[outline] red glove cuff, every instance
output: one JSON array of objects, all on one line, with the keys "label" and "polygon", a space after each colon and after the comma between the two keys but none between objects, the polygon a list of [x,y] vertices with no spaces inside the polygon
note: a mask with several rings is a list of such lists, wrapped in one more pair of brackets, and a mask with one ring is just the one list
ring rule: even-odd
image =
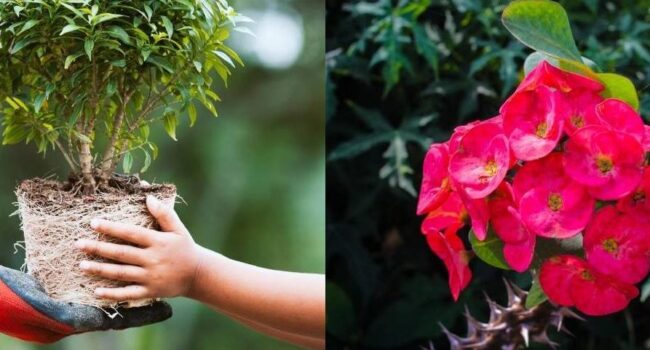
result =
[{"label": "red glove cuff", "polygon": [[41,313],[28,304],[15,293],[6,285],[0,280],[0,332],[27,341],[45,344],[55,342],[66,336],[74,333],[74,328],[54,320]]}]

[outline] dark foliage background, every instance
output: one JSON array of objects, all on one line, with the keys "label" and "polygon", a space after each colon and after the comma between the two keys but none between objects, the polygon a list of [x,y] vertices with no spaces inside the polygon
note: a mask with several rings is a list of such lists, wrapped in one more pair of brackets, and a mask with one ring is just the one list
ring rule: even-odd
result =
[{"label": "dark foliage background", "polygon": [[[486,0],[343,1],[327,0],[327,199],[328,349],[410,349],[428,345],[431,340],[438,350],[449,347],[438,323],[460,334],[466,330],[462,316],[465,304],[482,321],[488,315],[483,292],[500,302],[506,297],[502,276],[528,288],[530,277],[496,270],[476,260],[472,264],[475,279],[455,304],[448,291],[444,266],[429,250],[419,230],[421,219],[415,215],[416,193],[420,183],[421,161],[431,141],[444,141],[456,125],[496,115],[499,106],[520,79],[523,60],[530,51],[510,36],[500,22],[500,13],[508,1]],[[576,39],[583,55],[595,61],[603,71],[614,71],[632,78],[640,94],[642,116],[650,115],[650,96],[646,92],[650,82],[650,28],[649,1],[577,1],[560,1],[569,14]],[[552,334],[564,349],[650,349],[650,303],[637,300],[624,312],[583,322],[571,321],[568,326],[575,336]],[[646,281],[644,293],[650,292]]]}]

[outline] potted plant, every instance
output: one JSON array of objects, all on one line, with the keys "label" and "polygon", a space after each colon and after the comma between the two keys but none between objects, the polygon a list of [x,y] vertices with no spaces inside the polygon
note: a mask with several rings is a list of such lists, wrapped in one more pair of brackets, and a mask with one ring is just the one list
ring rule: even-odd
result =
[{"label": "potted plant", "polygon": [[[223,0],[186,0],[108,1],[74,0],[38,1],[0,0],[0,112],[3,146],[23,142],[34,144],[42,155],[53,149],[61,153],[71,171],[69,178],[63,182],[47,179],[24,180],[16,190],[25,239],[27,267],[53,298],[101,307],[116,306],[109,301],[97,299],[92,291],[99,286],[116,286],[120,283],[84,276],[77,266],[80,259],[90,259],[72,249],[74,240],[82,238],[104,239],[91,230],[89,223],[93,217],[103,217],[146,226],[155,225],[144,205],[145,194],[152,194],[169,203],[174,203],[176,190],[173,185],[141,186],[137,178],[114,174],[120,163],[125,174],[131,173],[135,163],[140,163],[139,172],[145,172],[158,153],[158,147],[149,140],[150,126],[161,124],[172,139],[176,140],[176,128],[181,115],[186,113],[190,126],[196,122],[198,102],[216,116],[214,104],[220,97],[211,90],[214,71],[225,84],[234,66],[242,63],[237,54],[224,43],[237,23],[248,20],[239,15]],[[130,301],[131,307],[148,301]]]}]

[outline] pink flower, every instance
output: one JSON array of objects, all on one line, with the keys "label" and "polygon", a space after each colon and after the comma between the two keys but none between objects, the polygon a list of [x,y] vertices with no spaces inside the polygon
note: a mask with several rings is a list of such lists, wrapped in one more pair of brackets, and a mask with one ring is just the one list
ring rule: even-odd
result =
[{"label": "pink flower", "polygon": [[490,213],[487,198],[474,199],[469,197],[461,188],[458,192],[458,194],[470,217],[472,229],[479,240],[483,241],[487,237],[488,224],[490,217]]},{"label": "pink flower", "polygon": [[477,199],[485,197],[494,191],[504,178],[508,170],[510,164],[508,143],[506,138],[501,132],[501,128],[495,123],[481,123],[470,130],[462,137],[456,151],[451,157],[449,163],[449,174],[470,198]]},{"label": "pink flower", "polygon": [[472,278],[472,274],[469,268],[469,256],[465,248],[463,243],[456,233],[458,226],[454,225],[446,229],[444,233],[437,231],[432,231],[426,235],[430,249],[443,261],[448,271],[449,276],[448,283],[454,300],[457,300],[461,291],[466,288]]},{"label": "pink flower", "polygon": [[546,61],[541,61],[534,70],[529,73],[516,90],[516,92],[534,90],[541,86],[547,86],[565,93],[573,91],[591,91],[599,93],[604,89],[603,85],[597,81],[575,73],[564,71],[554,66]]},{"label": "pink flower", "polygon": [[588,263],[577,257],[569,255],[561,255],[549,259],[541,266],[539,278],[541,286],[545,293],[553,303],[565,306],[574,306],[585,314],[595,316],[609,314],[623,310],[631,300],[638,296],[638,291],[634,285],[621,282],[612,277],[604,275],[592,269]]},{"label": "pink flower", "polygon": [[612,276],[623,282],[634,284],[644,279],[650,270],[650,257],[649,253],[650,241],[650,222],[647,218],[647,213],[636,210],[632,210],[622,214],[613,206],[609,205],[602,208],[598,211],[590,223],[585,232],[583,245],[586,252],[587,260],[594,270],[606,275]]},{"label": "pink flower", "polygon": [[534,234],[528,234],[527,238],[522,242],[514,243],[505,242],[503,250],[505,260],[512,269],[520,273],[525,271],[529,268],[533,258],[536,242],[536,238]]},{"label": "pink flower", "polygon": [[568,177],[564,171],[561,153],[553,153],[545,158],[527,163],[519,170],[514,179],[514,193],[520,197],[519,212],[523,221],[528,229],[538,235],[551,238],[568,238],[582,231],[591,217],[595,201],[587,192],[585,188]]},{"label": "pink flower", "polygon": [[591,195],[599,199],[606,200],[618,199],[632,192],[639,185],[642,175],[642,167],[644,159],[644,152],[639,141],[629,134],[611,130],[605,127],[593,125],[581,129],[575,133],[566,144],[564,160],[566,173],[576,181],[588,187]]},{"label": "pink flower", "polygon": [[428,213],[422,224],[422,233],[427,234],[436,231],[441,231],[451,226],[462,226],[467,215],[467,212],[460,199],[458,193],[452,192],[444,202],[439,207]]},{"label": "pink flower", "polygon": [[517,159],[524,160],[532,160],[540,158],[550,153],[556,146],[561,136],[564,122],[561,113],[563,106],[563,100],[558,92],[542,85],[533,90],[525,90],[517,92],[508,99],[501,108],[500,111],[503,116],[503,129],[508,138],[513,152]]},{"label": "pink flower", "polygon": [[603,125],[607,126],[612,130],[629,134],[640,142],[643,142],[645,138],[645,130],[643,122],[640,116],[633,108],[623,101],[613,98],[609,98],[596,106],[596,113]]},{"label": "pink flower", "polygon": [[650,126],[646,125],[644,125],[644,139],[642,145],[645,152],[650,152]]},{"label": "pink flower", "polygon": [[417,208],[417,214],[420,215],[434,209],[438,206],[446,199],[449,194],[450,186],[449,187],[448,166],[449,161],[448,148],[447,144],[432,144],[429,149],[424,159],[423,172],[423,176]]},{"label": "pink flower", "polygon": [[631,193],[627,196],[621,199],[617,203],[617,207],[620,211],[624,211],[624,212],[636,209],[647,210],[650,214],[650,198],[648,198],[650,195],[650,166],[645,166],[643,172],[642,179],[638,187]]},{"label": "pink flower", "polygon": [[566,98],[564,115],[564,131],[570,136],[577,130],[585,126],[601,124],[601,122],[596,113],[596,106],[604,100],[600,95],[599,91],[583,89],[577,89],[566,94]]}]

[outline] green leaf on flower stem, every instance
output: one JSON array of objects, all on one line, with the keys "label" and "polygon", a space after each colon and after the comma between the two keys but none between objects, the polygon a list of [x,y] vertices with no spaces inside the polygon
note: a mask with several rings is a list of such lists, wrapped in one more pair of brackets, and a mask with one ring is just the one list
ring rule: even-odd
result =
[{"label": "green leaf on flower stem", "polygon": [[168,37],[171,38],[173,34],[174,30],[174,27],[172,23],[169,19],[169,18],[165,16],[161,16],[162,21],[167,33]]},{"label": "green leaf on flower stem", "polygon": [[469,239],[472,249],[478,257],[486,263],[490,265],[501,269],[510,270],[509,266],[505,260],[503,253],[504,242],[495,235],[494,231],[490,229],[484,241],[479,241],[473,230],[470,230]]},{"label": "green leaf on flower stem", "polygon": [[510,3],[504,10],[502,16],[502,21],[504,25],[512,35],[525,45],[535,50],[540,51],[554,57],[568,59],[580,62],[581,57],[574,41],[567,14],[560,4],[546,0],[521,0]]},{"label": "green leaf on flower stem", "polygon": [[616,98],[626,102],[636,110],[639,110],[639,101],[636,89],[630,79],[620,75],[612,73],[598,73],[597,76],[600,81],[604,84],[605,88],[603,95],[608,98]]},{"label": "green leaf on flower stem", "polygon": [[546,295],[542,289],[538,277],[534,277],[531,287],[526,298],[525,305],[526,309],[530,309],[544,302],[548,299]]}]

